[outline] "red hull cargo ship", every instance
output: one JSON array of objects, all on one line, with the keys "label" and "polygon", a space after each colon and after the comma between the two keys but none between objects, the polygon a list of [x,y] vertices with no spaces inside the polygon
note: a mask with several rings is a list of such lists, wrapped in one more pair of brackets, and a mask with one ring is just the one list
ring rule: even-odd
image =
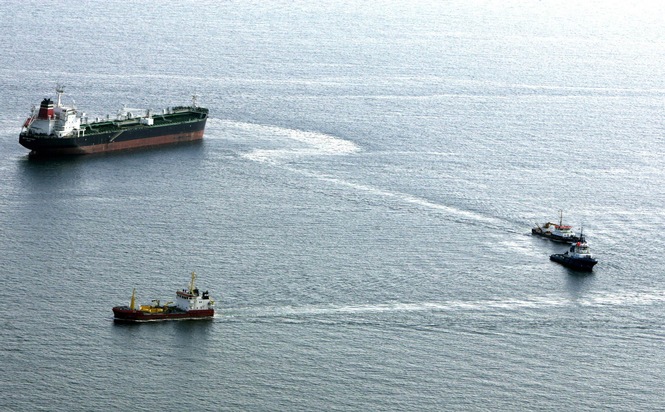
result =
[{"label": "red hull cargo ship", "polygon": [[47,97],[42,101],[38,109],[34,109],[30,116],[23,125],[19,138],[19,143],[31,151],[32,155],[48,156],[89,154],[201,140],[203,136],[209,109],[197,106],[195,96],[191,106],[180,106],[166,109],[156,112],[150,110],[124,109],[112,120],[109,115],[104,119],[89,120],[85,113],[78,112],[75,107],[62,105],[61,98],[64,91],[62,87],[57,87],[56,103]]},{"label": "red hull cargo ship", "polygon": [[129,306],[119,306],[113,307],[114,319],[117,321],[132,322],[144,322],[174,320],[187,320],[212,319],[214,315],[214,302],[210,297],[208,291],[202,292],[194,285],[196,276],[193,272],[188,289],[183,289],[176,292],[176,302],[166,302],[163,306],[159,300],[153,300],[151,305],[141,305],[136,308],[135,297],[135,290],[133,291]]}]

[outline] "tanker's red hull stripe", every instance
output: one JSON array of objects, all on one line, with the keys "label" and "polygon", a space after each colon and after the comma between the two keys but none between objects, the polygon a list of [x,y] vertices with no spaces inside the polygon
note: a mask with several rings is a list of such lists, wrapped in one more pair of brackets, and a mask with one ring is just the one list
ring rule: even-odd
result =
[{"label": "tanker's red hull stripe", "polygon": [[77,147],[58,150],[58,153],[67,154],[88,154],[113,151],[124,150],[162,145],[200,140],[203,138],[204,130],[187,133],[180,133],[149,138],[143,138],[125,141]]}]

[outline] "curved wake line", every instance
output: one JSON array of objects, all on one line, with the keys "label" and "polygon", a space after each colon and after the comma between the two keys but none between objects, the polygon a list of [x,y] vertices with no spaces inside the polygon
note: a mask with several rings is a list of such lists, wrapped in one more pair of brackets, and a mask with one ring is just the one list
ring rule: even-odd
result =
[{"label": "curved wake line", "polygon": [[212,122],[223,127],[237,130],[245,134],[251,134],[253,138],[257,137],[269,140],[271,144],[279,144],[287,141],[289,145],[296,143],[299,147],[284,147],[261,149],[255,149],[250,152],[241,155],[252,161],[268,163],[280,163],[291,159],[312,156],[335,156],[352,154],[360,151],[360,147],[350,141],[327,134],[280,127],[225,120]]},{"label": "curved wake line", "polygon": [[363,184],[351,182],[323,174],[286,166],[286,162],[293,159],[311,156],[339,156],[357,153],[361,150],[355,143],[326,134],[272,126],[226,120],[212,119],[213,127],[228,128],[235,130],[239,134],[248,134],[253,139],[260,139],[269,140],[273,145],[276,138],[278,143],[282,140],[298,143],[305,147],[295,147],[268,149],[256,149],[240,155],[246,159],[257,162],[278,165],[286,170],[337,185],[346,187],[380,197],[391,198],[397,201],[426,208],[464,219],[499,226],[505,225],[502,220],[470,211],[433,202],[427,199],[406,193],[391,191]]},{"label": "curved wake line", "polygon": [[458,312],[511,311],[527,309],[541,309],[570,306],[593,307],[642,306],[665,303],[665,291],[656,291],[648,293],[635,292],[598,294],[579,299],[567,299],[556,296],[545,296],[526,299],[511,299],[476,301],[459,301],[437,302],[407,303],[373,304],[334,306],[294,306],[247,308],[228,308],[215,316],[219,318],[241,318],[246,317],[255,318],[292,317],[309,317],[339,315],[372,314],[380,313],[435,312]]},{"label": "curved wake line", "polygon": [[[503,225],[503,221],[495,218],[486,216],[466,210],[460,209],[430,201],[424,198],[400,192],[393,192],[362,184],[354,183],[331,177],[309,173],[318,179],[330,182],[341,186],[345,186],[368,193],[379,196],[393,198],[403,202],[443,212],[463,218],[478,221],[499,225]],[[294,172],[305,173],[305,172],[289,168]]]}]

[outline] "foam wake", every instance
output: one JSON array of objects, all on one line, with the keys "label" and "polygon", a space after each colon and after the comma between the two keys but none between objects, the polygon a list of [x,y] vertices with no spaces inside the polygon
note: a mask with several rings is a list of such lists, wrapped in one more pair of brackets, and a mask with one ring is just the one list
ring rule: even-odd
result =
[{"label": "foam wake", "polygon": [[216,317],[223,318],[228,317],[241,318],[306,317],[382,313],[429,312],[508,312],[520,310],[532,310],[574,306],[593,307],[644,306],[665,303],[665,290],[663,291],[603,293],[593,294],[582,298],[572,299],[559,296],[544,296],[521,299],[494,299],[474,301],[453,301],[409,303],[365,304],[357,305],[327,306],[323,305],[283,306],[252,308],[229,308],[219,312]]},{"label": "foam wake", "polygon": [[221,120],[212,123],[214,128],[220,127],[232,132],[231,134],[240,137],[249,137],[257,141],[264,141],[272,147],[264,148],[256,148],[241,155],[246,158],[253,161],[271,163],[283,163],[298,158],[313,156],[335,156],[352,154],[360,151],[360,147],[350,141],[327,134],[279,127],[226,120]]},{"label": "foam wake", "polygon": [[503,221],[499,219],[484,215],[475,212],[454,207],[431,201],[425,198],[406,193],[386,190],[371,186],[358,183],[350,182],[333,177],[318,175],[318,179],[330,182],[340,186],[344,186],[373,195],[397,200],[397,201],[440,212],[450,216],[455,216],[464,221],[482,222],[484,224],[492,224],[498,227],[503,225]]},{"label": "foam wake", "polygon": [[327,134],[272,126],[218,119],[210,119],[207,138],[219,135],[226,139],[246,141],[256,145],[267,145],[272,147],[266,148],[255,148],[248,152],[240,154],[245,158],[252,161],[277,165],[292,172],[307,176],[374,196],[380,197],[453,216],[464,222],[476,222],[485,225],[504,226],[505,222],[497,218],[431,201],[425,198],[401,192],[391,191],[372,186],[340,179],[320,172],[289,166],[289,162],[307,157],[322,156],[341,156],[357,153],[362,150],[355,143]]}]

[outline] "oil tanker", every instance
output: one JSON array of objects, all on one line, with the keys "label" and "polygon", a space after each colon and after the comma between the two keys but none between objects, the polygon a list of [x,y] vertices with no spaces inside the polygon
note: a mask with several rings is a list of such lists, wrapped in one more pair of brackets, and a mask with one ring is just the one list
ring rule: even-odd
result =
[{"label": "oil tanker", "polygon": [[193,97],[191,106],[178,106],[157,111],[136,109],[123,109],[114,117],[88,119],[85,113],[80,112],[73,106],[66,106],[61,103],[61,98],[64,91],[62,87],[56,87],[56,103],[48,97],[43,100],[38,109],[33,107],[32,113],[24,123],[19,138],[19,144],[31,150],[30,155],[76,155],[106,152],[201,140],[203,136],[209,109],[197,106],[196,96]]}]

